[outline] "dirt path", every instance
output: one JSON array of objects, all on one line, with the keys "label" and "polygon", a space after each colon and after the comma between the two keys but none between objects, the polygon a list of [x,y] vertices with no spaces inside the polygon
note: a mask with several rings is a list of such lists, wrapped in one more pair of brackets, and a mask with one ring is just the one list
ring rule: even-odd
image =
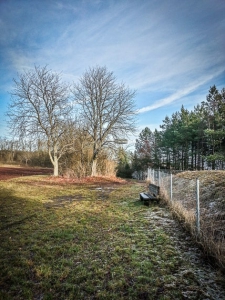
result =
[{"label": "dirt path", "polygon": [[182,291],[182,280],[186,281],[185,278],[189,277],[197,279],[199,290],[194,289],[193,291],[183,292],[184,299],[199,299],[198,296],[199,292],[204,295],[204,299],[221,300],[225,299],[224,275],[217,270],[212,267],[203,257],[203,253],[192,240],[190,236],[182,229],[180,225],[177,221],[173,219],[172,215],[166,207],[159,206],[154,209],[154,211],[149,210],[146,214],[146,218],[149,222],[151,230],[158,228],[162,228],[164,230],[169,234],[182,258],[189,262],[190,266],[187,270],[185,270],[175,275],[181,277],[181,283],[180,287]]}]

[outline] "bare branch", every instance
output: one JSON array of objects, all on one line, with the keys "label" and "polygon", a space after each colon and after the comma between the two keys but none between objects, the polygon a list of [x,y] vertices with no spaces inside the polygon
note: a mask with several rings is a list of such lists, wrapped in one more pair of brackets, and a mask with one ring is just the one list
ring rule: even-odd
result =
[{"label": "bare branch", "polygon": [[[113,141],[125,138],[129,133],[135,131],[135,115],[134,102],[135,92],[124,86],[124,84],[118,84],[112,72],[110,72],[104,67],[97,67],[91,68],[81,77],[79,84],[74,85],[73,93],[76,101],[81,107],[81,112],[80,117],[85,120],[88,132],[92,139],[93,151],[92,163],[96,165],[95,161],[103,148],[113,142]],[[91,174],[94,175],[94,170]]]},{"label": "bare branch", "polygon": [[54,175],[58,175],[58,161],[67,148],[67,144],[62,144],[63,140],[63,136],[67,129],[66,125],[70,117],[71,107],[69,104],[69,86],[63,83],[59,74],[53,72],[44,67],[35,66],[34,70],[25,72],[19,75],[18,79],[14,79],[14,87],[11,93],[11,101],[8,112],[9,122],[11,129],[15,135],[24,136],[28,136],[34,138],[40,138],[44,137],[47,141],[49,155],[54,167]]}]

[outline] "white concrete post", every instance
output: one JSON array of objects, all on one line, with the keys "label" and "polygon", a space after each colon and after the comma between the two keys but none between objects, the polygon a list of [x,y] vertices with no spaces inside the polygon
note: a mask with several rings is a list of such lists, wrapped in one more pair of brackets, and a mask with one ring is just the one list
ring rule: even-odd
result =
[{"label": "white concrete post", "polygon": [[172,172],[170,175],[170,200],[172,201],[173,196],[173,192],[172,181]]},{"label": "white concrete post", "polygon": [[198,236],[200,233],[200,206],[199,191],[199,179],[196,179],[196,224]]}]

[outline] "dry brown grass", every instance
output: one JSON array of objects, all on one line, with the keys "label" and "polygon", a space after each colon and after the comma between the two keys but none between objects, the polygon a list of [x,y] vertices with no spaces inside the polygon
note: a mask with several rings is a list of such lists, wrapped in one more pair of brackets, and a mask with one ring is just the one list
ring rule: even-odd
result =
[{"label": "dry brown grass", "polygon": [[[205,254],[212,259],[225,271],[225,171],[185,171],[174,176],[174,184],[173,188],[175,196],[172,202],[169,199],[168,190],[162,191],[163,197],[166,202],[167,202],[176,218],[182,222],[183,226],[191,232],[195,236],[197,241],[201,246]],[[195,195],[193,187],[193,181],[198,177],[200,184],[200,234],[197,233],[196,226],[196,208]]]}]

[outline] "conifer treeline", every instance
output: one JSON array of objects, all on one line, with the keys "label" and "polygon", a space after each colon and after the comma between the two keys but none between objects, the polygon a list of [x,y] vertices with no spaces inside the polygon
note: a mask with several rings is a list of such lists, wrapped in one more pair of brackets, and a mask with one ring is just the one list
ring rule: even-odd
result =
[{"label": "conifer treeline", "polygon": [[173,113],[171,117],[166,116],[161,126],[161,130],[156,130],[153,132],[147,127],[140,133],[139,137],[136,141],[133,162],[133,168],[137,170],[144,170],[149,166],[157,168],[171,168],[179,170],[200,170],[209,168],[212,169],[224,169],[225,165],[225,87],[220,92],[214,84],[210,89],[205,101],[195,107],[193,111],[189,111],[182,106],[180,111]]}]

